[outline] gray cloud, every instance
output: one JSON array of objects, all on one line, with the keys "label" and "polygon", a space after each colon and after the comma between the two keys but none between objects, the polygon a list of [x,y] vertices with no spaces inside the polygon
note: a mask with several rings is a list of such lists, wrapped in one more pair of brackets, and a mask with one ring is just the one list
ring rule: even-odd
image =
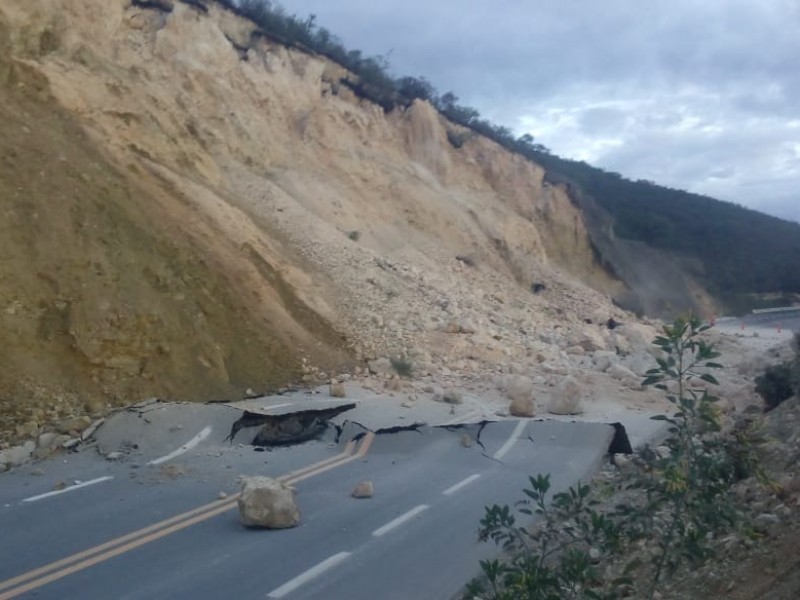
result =
[{"label": "gray cloud", "polygon": [[301,15],[316,13],[319,23],[341,37],[347,46],[372,54],[389,54],[395,73],[427,76],[441,92],[453,90],[462,100],[496,122],[530,134],[562,156],[584,160],[629,176],[715,196],[800,222],[800,70],[796,68],[800,47],[800,4],[793,0],[708,0],[651,0],[645,3],[615,0],[598,3],[587,0],[458,0],[413,0],[390,4],[367,1],[287,0],[286,8]]}]

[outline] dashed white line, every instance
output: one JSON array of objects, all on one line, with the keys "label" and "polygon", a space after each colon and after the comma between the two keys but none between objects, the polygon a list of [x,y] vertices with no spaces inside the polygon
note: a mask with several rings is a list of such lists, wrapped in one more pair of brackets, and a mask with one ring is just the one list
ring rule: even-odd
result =
[{"label": "dashed white line", "polygon": [[285,596],[308,582],[341,563],[352,554],[348,552],[341,552],[324,560],[313,567],[277,588],[268,594],[268,598],[281,598]]},{"label": "dashed white line", "polygon": [[419,505],[372,532],[373,537],[380,537],[403,524],[422,512],[428,509],[429,505]]},{"label": "dashed white line", "polygon": [[174,458],[194,448],[211,434],[212,430],[210,426],[204,427],[204,429],[188,442],[176,450],[169,454],[160,458],[151,461],[147,464],[152,466],[161,464]]},{"label": "dashed white line", "polygon": [[88,481],[79,483],[63,489],[49,492],[35,496],[23,499],[22,502],[33,502],[58,495],[100,483],[106,481],[112,480],[114,476],[105,476]]},{"label": "dashed white line", "polygon": [[451,495],[473,482],[481,477],[481,474],[473,474],[460,482],[453,485],[442,492],[443,495]]},{"label": "dashed white line", "polygon": [[509,438],[501,448],[494,454],[494,458],[499,460],[508,452],[519,437],[527,424],[526,420],[520,420]]}]

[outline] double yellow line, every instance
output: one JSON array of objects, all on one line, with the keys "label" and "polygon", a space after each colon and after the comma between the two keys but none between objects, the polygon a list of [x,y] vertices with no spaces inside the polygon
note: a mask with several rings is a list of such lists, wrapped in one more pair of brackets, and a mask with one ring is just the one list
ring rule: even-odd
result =
[{"label": "double yellow line", "polygon": [[[215,501],[167,519],[46,565],[0,583],[0,600],[7,600],[15,597],[87,568],[213,517],[235,507],[240,494],[238,493],[227,498]],[[360,441],[360,446],[356,452],[357,441],[350,440],[343,451],[338,455],[276,478],[281,482],[291,485],[364,457],[370,449],[375,436],[369,431]]]}]

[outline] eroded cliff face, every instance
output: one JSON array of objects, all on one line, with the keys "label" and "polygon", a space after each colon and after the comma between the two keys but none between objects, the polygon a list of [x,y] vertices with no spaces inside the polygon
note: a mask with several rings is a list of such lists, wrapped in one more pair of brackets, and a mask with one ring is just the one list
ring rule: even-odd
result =
[{"label": "eroded cliff face", "polygon": [[[143,8],[122,0],[0,0],[0,292],[0,401],[27,419],[58,408],[22,408],[30,398],[62,398],[65,405],[131,402],[150,395],[182,399],[232,397],[297,378],[314,366],[332,372],[354,360],[414,351],[432,361],[427,345],[445,353],[453,349],[436,345],[439,325],[460,316],[495,324],[502,318],[485,300],[516,305],[530,322],[554,316],[577,323],[591,310],[611,311],[606,296],[623,288],[596,264],[581,214],[560,188],[544,183],[542,169],[477,136],[455,149],[447,140],[448,124],[425,102],[389,114],[339,88],[340,66],[254,36],[252,24],[210,1],[207,11],[179,2],[162,2],[172,10]],[[509,355],[498,336],[488,336],[482,349],[488,360]],[[558,298],[532,298],[529,288],[536,281],[566,293]]]}]

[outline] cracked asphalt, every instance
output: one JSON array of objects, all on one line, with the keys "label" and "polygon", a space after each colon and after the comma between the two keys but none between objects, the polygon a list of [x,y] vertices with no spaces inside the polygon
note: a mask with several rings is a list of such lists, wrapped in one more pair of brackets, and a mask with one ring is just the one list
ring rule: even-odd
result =
[{"label": "cracked asphalt", "polygon": [[[231,442],[224,441],[242,412],[230,406],[152,404],[119,413],[98,431],[94,446],[4,475],[0,492],[0,528],[4,535],[0,577],[0,599],[16,597],[57,598],[317,598],[448,598],[477,572],[478,561],[496,553],[492,545],[477,543],[477,526],[487,504],[516,502],[530,474],[550,473],[556,490],[586,478],[606,454],[615,429],[607,424],[563,421],[513,420],[432,426],[406,419],[404,423],[378,427],[368,411],[349,410],[338,415],[322,437],[301,444],[264,449],[248,445],[258,428],[240,427]],[[239,475],[285,476],[295,482],[302,519],[298,528],[279,531],[248,530],[239,524],[235,501]],[[352,488],[365,478],[374,482],[375,495],[368,499],[351,499]],[[111,451],[120,453],[115,461],[104,458]],[[291,415],[292,406],[275,410]],[[465,447],[465,434],[476,442]]]}]

